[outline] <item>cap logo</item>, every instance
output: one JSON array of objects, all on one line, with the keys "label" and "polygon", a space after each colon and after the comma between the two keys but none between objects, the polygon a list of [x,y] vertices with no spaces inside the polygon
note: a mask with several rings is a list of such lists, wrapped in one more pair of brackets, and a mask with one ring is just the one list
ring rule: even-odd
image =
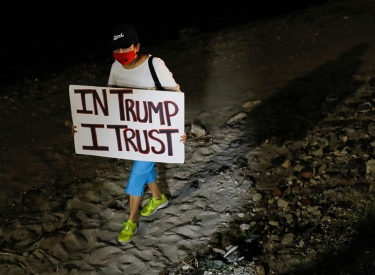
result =
[{"label": "cap logo", "polygon": [[116,40],[125,36],[123,34],[122,32],[121,34],[117,35],[114,36],[113,40]]}]

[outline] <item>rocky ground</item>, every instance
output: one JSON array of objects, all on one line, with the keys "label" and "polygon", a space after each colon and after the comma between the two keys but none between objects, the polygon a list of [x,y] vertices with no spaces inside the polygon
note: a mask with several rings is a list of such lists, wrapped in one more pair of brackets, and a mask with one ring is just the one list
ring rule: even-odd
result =
[{"label": "rocky ground", "polygon": [[[170,206],[152,217],[141,220],[139,232],[131,243],[121,247],[115,239],[128,212],[128,198],[123,191],[132,161],[80,155],[75,154],[70,129],[71,122],[68,89],[69,84],[100,86],[106,83],[111,60],[104,60],[80,65],[41,79],[25,79],[16,85],[2,89],[0,102],[2,130],[0,136],[2,146],[0,167],[1,193],[0,266],[2,274],[240,274],[245,275],[296,274],[375,274],[374,202],[375,150],[375,81],[373,77],[375,57],[373,33],[375,16],[373,1],[335,1],[302,12],[243,25],[213,34],[203,34],[190,29],[182,33],[181,41],[170,41],[161,47],[149,50],[164,58],[187,95],[186,131],[188,135],[185,165],[157,164],[161,188],[170,198]],[[243,73],[246,64],[251,67],[247,75]]]}]

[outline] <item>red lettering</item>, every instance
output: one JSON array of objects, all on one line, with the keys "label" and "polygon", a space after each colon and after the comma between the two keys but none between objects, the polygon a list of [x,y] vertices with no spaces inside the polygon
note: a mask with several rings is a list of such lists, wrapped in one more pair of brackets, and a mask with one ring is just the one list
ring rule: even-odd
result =
[{"label": "red lettering", "polygon": [[109,114],[108,107],[108,103],[107,98],[106,89],[102,89],[102,93],[104,102],[104,105],[100,98],[96,90],[95,89],[93,93],[93,97],[94,111],[95,115],[98,115],[98,109],[97,104],[99,104],[102,111],[105,116],[108,116]]},{"label": "red lettering", "polygon": [[[130,149],[129,144],[130,144],[135,152],[139,151],[138,150],[136,146],[132,140],[133,139],[134,139],[136,135],[135,136],[135,131],[132,129],[125,129],[123,132],[125,142],[126,150],[129,151],[130,151]],[[131,137],[128,137],[127,134],[129,132],[131,132]]]},{"label": "red lettering", "polygon": [[150,152],[150,148],[148,139],[147,130],[143,130],[145,144],[146,148],[144,149],[142,149],[142,144],[140,135],[140,131],[138,130],[136,130],[136,136],[138,148],[139,152],[143,154],[148,154]]},{"label": "red lettering", "polygon": [[116,137],[118,146],[118,150],[121,151],[122,151],[122,146],[120,133],[120,129],[127,128],[127,125],[107,125],[107,128],[111,129],[115,129]]},{"label": "red lettering", "polygon": [[130,121],[130,114],[132,115],[134,123],[135,122],[139,121],[137,119],[137,118],[136,114],[133,109],[134,109],[134,105],[135,105],[133,100],[129,99],[126,99],[125,102],[126,113],[127,121]]},{"label": "red lettering", "polygon": [[118,103],[120,116],[120,120],[123,121],[125,120],[124,109],[124,94],[132,94],[133,92],[133,90],[124,88],[125,89],[109,89],[110,93],[113,94],[118,94]]},{"label": "red lettering", "polygon": [[81,126],[90,128],[91,132],[92,141],[93,145],[91,146],[84,146],[83,144],[82,148],[85,150],[94,150],[103,151],[107,151],[110,149],[106,146],[99,146],[98,144],[98,140],[96,130],[96,128],[104,128],[104,125],[102,124],[83,124],[82,122]]},{"label": "red lettering", "polygon": [[149,101],[148,103],[149,121],[151,124],[152,122],[152,115],[151,110],[152,110],[156,113],[154,114],[159,113],[160,126],[161,125],[165,125],[164,116],[164,112],[162,102],[159,102],[155,108],[155,104],[154,106],[153,102]]},{"label": "red lettering", "polygon": [[93,112],[94,111],[88,110],[87,111],[86,100],[86,94],[91,94],[95,91],[96,93],[96,90],[92,89],[76,89],[75,88],[74,93],[80,93],[81,95],[82,110],[77,110],[77,113],[88,114],[92,114]]},{"label": "red lettering", "polygon": [[161,128],[160,133],[165,133],[167,138],[168,152],[168,156],[173,156],[172,138],[172,136],[173,133],[177,133],[179,132],[178,129],[162,129]]},{"label": "red lettering", "polygon": [[[164,101],[165,113],[166,111],[167,125],[170,126],[171,126],[171,122],[170,118],[178,114],[179,109],[177,104],[171,101]],[[173,105],[174,107],[174,111],[172,114],[169,109],[169,104]]]},{"label": "red lettering", "polygon": [[153,133],[155,133],[155,132],[159,134],[159,131],[158,131],[154,129],[150,131],[149,131],[148,135],[151,139],[156,141],[159,142],[160,146],[161,147],[159,151],[156,150],[154,146],[151,147],[151,151],[156,154],[163,154],[165,151],[165,146],[163,142],[159,139],[154,136]]}]

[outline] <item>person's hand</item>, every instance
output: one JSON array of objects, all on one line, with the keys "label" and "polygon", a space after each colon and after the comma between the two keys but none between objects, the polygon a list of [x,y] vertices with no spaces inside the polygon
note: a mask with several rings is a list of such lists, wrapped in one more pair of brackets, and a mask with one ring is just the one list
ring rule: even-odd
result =
[{"label": "person's hand", "polygon": [[71,128],[71,136],[75,136],[73,135],[78,131],[75,130],[76,126],[72,125]]},{"label": "person's hand", "polygon": [[183,133],[185,134],[180,137],[180,141],[184,143],[185,144],[187,138],[187,134],[185,133]]}]

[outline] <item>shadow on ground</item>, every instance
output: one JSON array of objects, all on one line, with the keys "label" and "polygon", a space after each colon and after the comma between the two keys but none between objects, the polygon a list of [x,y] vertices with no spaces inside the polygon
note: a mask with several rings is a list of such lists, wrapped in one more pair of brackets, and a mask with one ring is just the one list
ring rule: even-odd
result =
[{"label": "shadow on ground", "polygon": [[[368,44],[360,44],[343,53],[337,58],[318,67],[303,77],[297,78],[290,82],[261,104],[257,106],[248,113],[248,132],[244,139],[255,139],[257,147],[267,139],[271,145],[280,146],[287,142],[303,141],[309,132],[343,103],[345,99],[353,95],[364,83],[356,80],[355,76],[362,63],[361,56],[365,53],[369,46]],[[308,263],[304,266],[297,266],[290,274],[298,275],[307,274],[340,274],[345,271],[351,274],[373,274],[373,257],[375,253],[373,247],[375,243],[372,232],[374,221],[372,210],[366,210],[362,220],[353,226],[357,233],[341,250],[334,249],[319,254],[316,262]],[[215,238],[222,240],[227,239],[230,243],[244,246],[248,246],[248,259],[259,255],[261,249],[257,249],[253,245],[247,245],[242,235],[239,239],[238,235],[238,226],[241,221],[235,220],[229,226],[230,230],[219,234]],[[296,149],[294,159],[299,159],[299,153]],[[262,181],[255,184],[262,185]],[[308,159],[305,164],[310,164]]]},{"label": "shadow on ground", "polygon": [[287,140],[292,141],[301,140],[305,137],[308,130],[312,130],[314,126],[332,111],[334,106],[341,103],[344,99],[353,94],[363,84],[358,82],[353,78],[362,63],[360,58],[365,52],[369,45],[365,44],[360,44],[353,48],[349,51],[344,53],[337,59],[326,63],[320,66],[305,76],[293,80],[286,86],[282,88],[271,97],[251,111],[249,115],[256,127],[257,143],[260,143],[267,139],[278,144],[282,144]]}]

